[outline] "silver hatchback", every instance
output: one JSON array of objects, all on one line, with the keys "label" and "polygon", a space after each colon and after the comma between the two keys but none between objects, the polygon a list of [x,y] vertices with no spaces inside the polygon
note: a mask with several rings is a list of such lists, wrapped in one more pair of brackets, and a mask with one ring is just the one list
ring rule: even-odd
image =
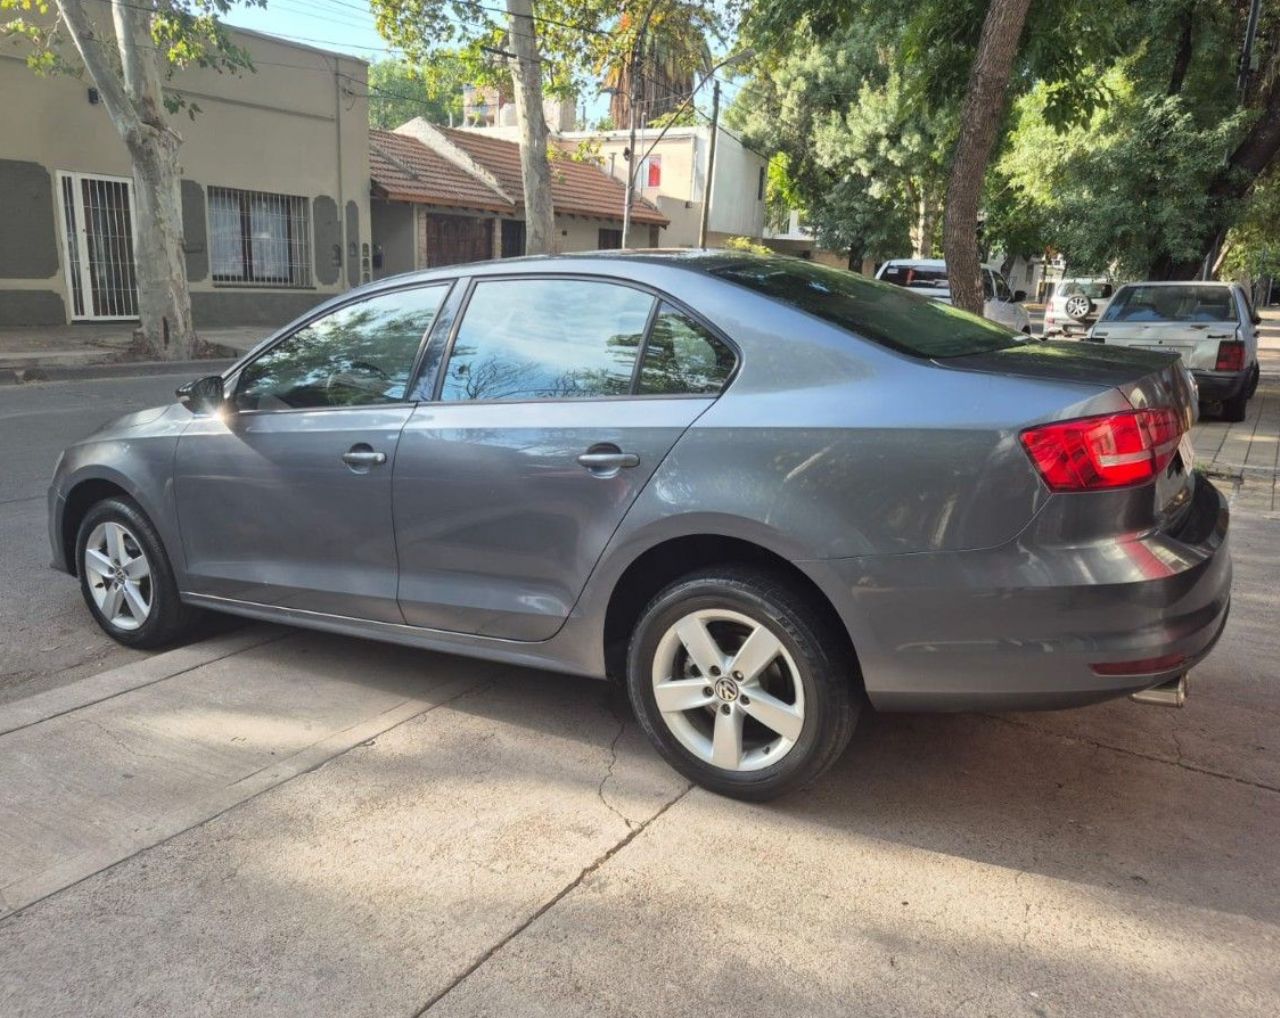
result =
[{"label": "silver hatchback", "polygon": [[1143,690],[1174,690],[1222,632],[1230,597],[1226,502],[1191,466],[1186,436],[1196,414],[1191,381],[1175,356],[1078,344],[1040,343],[906,290],[797,260],[715,252],[572,256],[459,266],[381,281],[334,299],[284,328],[224,373],[184,386],[176,403],[119,419],[63,453],[48,494],[54,563],[78,577],[90,612],[121,643],[150,648],[180,640],[206,609],[626,682],[638,719],[666,760],[696,781],[725,794],[760,800],[814,779],[841,754],[866,704],[890,711],[1062,708]]}]

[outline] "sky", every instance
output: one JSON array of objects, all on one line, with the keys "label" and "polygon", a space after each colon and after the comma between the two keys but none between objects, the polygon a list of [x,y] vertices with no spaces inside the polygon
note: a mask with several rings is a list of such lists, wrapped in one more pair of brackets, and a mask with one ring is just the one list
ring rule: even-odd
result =
[{"label": "sky", "polygon": [[[223,18],[226,23],[357,56],[370,61],[400,55],[377,32],[368,3],[361,0],[268,0],[266,8],[235,5]],[[604,115],[608,107],[607,96],[586,96],[588,119],[594,120]],[[696,102],[700,108],[706,106],[710,91],[708,85]],[[726,102],[736,89],[731,88],[726,91]]]}]

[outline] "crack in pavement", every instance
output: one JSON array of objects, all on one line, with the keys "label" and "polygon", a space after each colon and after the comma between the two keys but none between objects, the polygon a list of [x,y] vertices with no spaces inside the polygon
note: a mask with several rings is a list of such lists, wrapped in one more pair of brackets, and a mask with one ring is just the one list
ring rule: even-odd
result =
[{"label": "crack in pavement", "polygon": [[607,769],[597,788],[597,795],[603,805],[622,820],[629,830],[634,828],[636,823],[617,808],[609,801],[604,792],[605,786],[613,776],[618,757],[617,746],[626,729],[627,719],[619,715],[614,708],[614,699],[615,691],[610,687],[605,694],[605,707],[617,722],[619,727],[612,740],[609,747],[610,759]]},{"label": "crack in pavement", "polygon": [[626,835],[595,860],[583,868],[578,875],[516,927],[486,950],[445,987],[433,996],[414,1014],[413,1018],[421,1018],[478,970],[502,949],[558,904],[615,855],[628,845],[690,792],[695,786],[690,782],[676,795],[665,803],[650,817],[630,829]]},{"label": "crack in pavement", "polygon": [[1088,745],[1094,748],[1176,767],[1193,773],[1230,781],[1268,792],[1280,793],[1280,787],[1252,780],[1187,762],[1180,756],[1175,760],[1103,742],[1084,736],[1060,733],[1037,725],[992,714],[979,714],[978,716],[1007,725],[1043,734],[1066,741]]}]

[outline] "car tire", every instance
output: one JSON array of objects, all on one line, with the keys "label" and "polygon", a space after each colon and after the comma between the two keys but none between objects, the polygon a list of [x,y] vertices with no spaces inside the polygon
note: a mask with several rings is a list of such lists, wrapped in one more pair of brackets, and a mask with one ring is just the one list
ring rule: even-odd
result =
[{"label": "car tire", "polygon": [[1236,423],[1244,421],[1247,415],[1248,391],[1247,382],[1239,394],[1222,402],[1222,419],[1227,422]]},{"label": "car tire", "polygon": [[[663,588],[644,609],[630,639],[627,673],[628,693],[642,728],[663,757],[682,774],[713,792],[744,800],[765,801],[810,784],[836,761],[847,745],[863,705],[860,676],[846,640],[805,591],[784,576],[758,568],[722,567],[692,573]],[[698,657],[719,662],[703,669],[694,660]],[[704,634],[713,642],[693,652]]]},{"label": "car tire", "polygon": [[84,517],[77,532],[75,554],[82,595],[99,626],[115,641],[136,649],[154,649],[178,643],[194,629],[203,613],[181,602],[172,568],[162,543],[149,519],[131,499],[115,496],[96,503]]}]

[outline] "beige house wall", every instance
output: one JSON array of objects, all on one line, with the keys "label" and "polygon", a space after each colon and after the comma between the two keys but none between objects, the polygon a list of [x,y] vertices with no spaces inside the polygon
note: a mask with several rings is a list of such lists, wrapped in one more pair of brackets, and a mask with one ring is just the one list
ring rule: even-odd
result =
[{"label": "beige house wall", "polygon": [[[197,324],[280,324],[320,300],[371,277],[367,105],[367,66],[364,61],[233,29],[233,40],[251,53],[255,70],[235,75],[194,68],[174,75],[172,90],[198,110],[193,120],[181,112],[172,121],[185,140],[180,152],[188,269]],[[71,319],[56,172],[130,177],[129,157],[103,106],[89,102],[90,81],[66,75],[40,78],[26,67],[19,43],[0,41],[0,221],[10,226],[0,231],[0,324],[61,324]],[[306,197],[310,223],[311,286],[293,287],[213,283],[209,266],[207,187],[215,186]]]}]

